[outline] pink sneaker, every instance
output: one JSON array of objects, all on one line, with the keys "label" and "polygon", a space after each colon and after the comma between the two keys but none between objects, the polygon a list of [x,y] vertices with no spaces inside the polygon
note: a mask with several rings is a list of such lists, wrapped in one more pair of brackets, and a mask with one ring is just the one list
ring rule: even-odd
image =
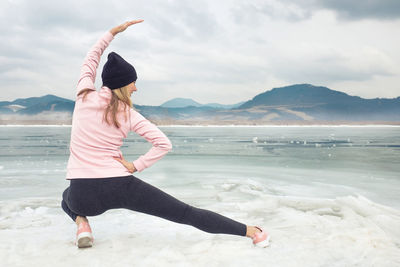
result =
[{"label": "pink sneaker", "polygon": [[76,245],[80,248],[90,247],[93,245],[94,237],[93,239],[92,232],[90,226],[88,222],[81,222],[78,227],[76,241]]},{"label": "pink sneaker", "polygon": [[269,246],[270,235],[265,231],[259,227],[255,226],[255,227],[261,231],[261,232],[254,233],[256,234],[252,237],[253,241],[253,244],[256,246],[265,248],[265,247]]}]

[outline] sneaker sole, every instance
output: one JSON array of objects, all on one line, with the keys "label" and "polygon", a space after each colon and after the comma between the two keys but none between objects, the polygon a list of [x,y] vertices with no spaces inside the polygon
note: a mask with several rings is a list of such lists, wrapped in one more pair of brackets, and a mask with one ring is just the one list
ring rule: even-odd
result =
[{"label": "sneaker sole", "polygon": [[77,238],[77,244],[78,248],[81,248],[92,247],[93,243],[92,239],[92,235],[90,233],[84,232],[85,233],[81,233]]},{"label": "sneaker sole", "polygon": [[268,235],[266,239],[255,244],[255,246],[264,248],[269,246],[269,244],[270,236]]}]

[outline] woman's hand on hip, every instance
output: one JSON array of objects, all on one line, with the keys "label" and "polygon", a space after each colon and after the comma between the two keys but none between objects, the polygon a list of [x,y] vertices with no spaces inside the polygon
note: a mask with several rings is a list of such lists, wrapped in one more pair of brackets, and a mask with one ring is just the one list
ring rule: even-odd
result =
[{"label": "woman's hand on hip", "polygon": [[137,171],[132,162],[126,161],[122,155],[121,157],[123,158],[113,157],[113,158],[123,164],[127,169],[130,173],[135,173],[133,172]]},{"label": "woman's hand on hip", "polygon": [[140,23],[144,21],[143,19],[139,19],[141,20],[136,20],[128,21],[111,29],[110,31],[114,36],[119,33],[124,31],[125,30],[130,26],[134,24]]}]

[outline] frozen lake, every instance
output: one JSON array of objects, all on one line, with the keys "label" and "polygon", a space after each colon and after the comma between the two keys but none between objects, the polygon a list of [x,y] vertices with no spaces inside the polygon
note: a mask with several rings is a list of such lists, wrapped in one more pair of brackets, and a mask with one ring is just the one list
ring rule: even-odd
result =
[{"label": "frozen lake", "polygon": [[[96,217],[89,217],[95,237],[95,247],[80,251],[74,246],[75,226],[60,207],[61,194],[69,183],[65,178],[69,153],[70,127],[35,127],[1,126],[0,131],[0,240],[0,258],[5,259],[6,266],[20,266],[29,265],[54,266],[47,261],[51,254],[58,266],[78,264],[98,265],[141,266],[157,265],[162,266],[218,266],[225,264],[232,266],[294,266],[301,261],[303,266],[395,266],[400,264],[400,127],[316,127],[159,127],[172,141],[173,149],[164,158],[145,171],[132,174],[194,206],[209,209],[250,225],[260,225],[272,234],[271,247],[265,249],[253,248],[250,239],[234,236],[208,234],[189,226],[177,224],[155,217],[126,210],[113,210]],[[121,149],[126,159],[133,161],[148,150],[152,145],[135,133],[130,133]]]}]

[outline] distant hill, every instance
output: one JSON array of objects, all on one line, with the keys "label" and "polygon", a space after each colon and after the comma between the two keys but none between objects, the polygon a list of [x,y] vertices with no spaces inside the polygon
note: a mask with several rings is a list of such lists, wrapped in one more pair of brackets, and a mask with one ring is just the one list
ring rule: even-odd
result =
[{"label": "distant hill", "polygon": [[[159,106],[134,105],[135,109],[142,113],[145,117],[157,124],[185,124],[189,125],[196,124],[318,124],[322,122],[327,124],[342,123],[387,123],[400,124],[400,97],[389,99],[384,98],[366,99],[357,96],[353,96],[321,86],[316,86],[309,84],[297,84],[273,89],[254,96],[251,100],[231,105],[222,105],[217,103],[201,104],[191,99],[185,98],[176,98],[166,102]],[[0,102],[0,124],[18,123],[22,119],[27,124],[32,123],[33,118],[45,124],[61,123],[70,123],[74,107],[74,101],[51,95],[21,99],[10,102],[6,101]],[[40,119],[45,117],[47,121]]]},{"label": "distant hill", "polygon": [[201,104],[189,98],[175,98],[170,100],[163,103],[160,107],[171,108],[182,108],[191,106],[198,107],[202,107],[206,106],[211,107],[224,109],[228,109],[240,106],[244,103],[244,101],[236,104],[226,105],[217,103],[213,103]]},{"label": "distant hill", "polygon": [[11,102],[5,101],[0,102],[0,114],[24,114],[33,115],[38,114],[44,111],[52,111],[56,112],[60,111],[69,112],[72,114],[74,108],[75,102],[71,100],[59,97],[54,95],[49,94],[41,97],[33,97],[22,99],[23,98],[17,99]]},{"label": "distant hill", "polygon": [[373,120],[400,121],[400,97],[392,99],[377,98],[373,99],[364,99],[357,96],[351,96],[345,93],[329,89],[330,88],[319,86],[314,86],[310,84],[297,84],[289,86],[277,88],[267,91],[256,96],[236,109],[238,110],[256,108],[265,108],[283,110],[285,109],[292,112],[300,112],[314,119],[324,120]]},{"label": "distant hill", "polygon": [[294,85],[288,86],[273,89],[257,95],[253,99],[246,102],[238,108],[250,108],[255,106],[259,106],[298,105],[332,104],[343,103],[359,103],[363,98],[350,96],[342,92],[332,90],[326,87],[318,86],[314,86],[310,84],[298,84]]},{"label": "distant hill", "polygon": [[190,106],[193,106],[198,107],[203,105],[191,99],[187,98],[175,98],[168,101],[167,101],[161,105],[160,106],[160,107],[171,108],[178,108]]},{"label": "distant hill", "polygon": [[225,105],[226,104],[210,103],[205,104],[202,106],[207,106],[216,108],[229,109],[241,106],[241,105],[246,102],[244,101],[238,103],[237,104]]}]

